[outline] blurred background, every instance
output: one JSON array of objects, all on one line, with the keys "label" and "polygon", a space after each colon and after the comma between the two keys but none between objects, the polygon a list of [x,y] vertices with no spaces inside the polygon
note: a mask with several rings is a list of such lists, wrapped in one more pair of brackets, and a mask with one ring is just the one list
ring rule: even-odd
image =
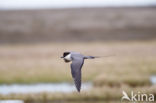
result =
[{"label": "blurred background", "polygon": [[[123,90],[130,94],[132,90],[138,94],[138,90],[142,93],[152,93],[156,97],[156,0],[79,0],[0,0],[0,100],[22,100],[15,102],[22,103],[81,103],[79,102],[86,103],[120,103]],[[86,60],[82,70],[82,86],[81,93],[77,93],[73,83],[70,68],[70,63],[65,63],[60,57],[64,51],[76,51],[86,55],[101,56],[105,56],[107,57],[91,60]]]}]

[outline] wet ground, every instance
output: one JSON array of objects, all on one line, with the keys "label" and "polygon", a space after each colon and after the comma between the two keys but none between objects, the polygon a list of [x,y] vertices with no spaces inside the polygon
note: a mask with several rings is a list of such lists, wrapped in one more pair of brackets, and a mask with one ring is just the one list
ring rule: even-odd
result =
[{"label": "wet ground", "polygon": [[[3,84],[5,85],[0,85],[0,94],[4,94],[19,93],[32,93],[47,92],[72,92],[76,90],[76,89],[74,85],[75,84],[67,83],[41,83],[39,84],[13,84],[9,85]],[[83,83],[82,86],[82,88],[80,89],[87,90],[90,88],[91,88],[91,83]]]}]

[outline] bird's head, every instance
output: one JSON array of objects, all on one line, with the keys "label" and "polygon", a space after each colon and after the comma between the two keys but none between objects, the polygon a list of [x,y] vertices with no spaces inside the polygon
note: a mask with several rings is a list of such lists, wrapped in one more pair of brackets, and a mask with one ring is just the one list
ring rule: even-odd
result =
[{"label": "bird's head", "polygon": [[71,53],[69,52],[65,52],[62,54],[64,55],[59,58],[64,58],[65,57],[69,54]]},{"label": "bird's head", "polygon": [[70,56],[70,52],[65,52],[64,51],[63,56],[60,57],[63,58],[66,63],[70,62],[71,61],[70,58],[69,54]]}]

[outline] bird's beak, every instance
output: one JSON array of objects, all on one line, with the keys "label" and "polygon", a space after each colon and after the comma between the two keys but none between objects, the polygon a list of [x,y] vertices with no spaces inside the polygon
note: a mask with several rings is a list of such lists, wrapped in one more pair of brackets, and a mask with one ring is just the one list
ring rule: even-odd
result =
[{"label": "bird's beak", "polygon": [[59,58],[65,58],[63,56]]}]

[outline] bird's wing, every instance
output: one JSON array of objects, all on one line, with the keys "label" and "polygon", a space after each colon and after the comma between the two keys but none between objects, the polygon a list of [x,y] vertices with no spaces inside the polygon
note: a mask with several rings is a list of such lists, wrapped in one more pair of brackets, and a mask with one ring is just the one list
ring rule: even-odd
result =
[{"label": "bird's wing", "polygon": [[84,61],[84,59],[82,58],[74,58],[72,61],[71,67],[71,71],[73,79],[74,79],[75,85],[78,91],[79,92],[80,92],[81,86],[81,69],[83,65]]}]

